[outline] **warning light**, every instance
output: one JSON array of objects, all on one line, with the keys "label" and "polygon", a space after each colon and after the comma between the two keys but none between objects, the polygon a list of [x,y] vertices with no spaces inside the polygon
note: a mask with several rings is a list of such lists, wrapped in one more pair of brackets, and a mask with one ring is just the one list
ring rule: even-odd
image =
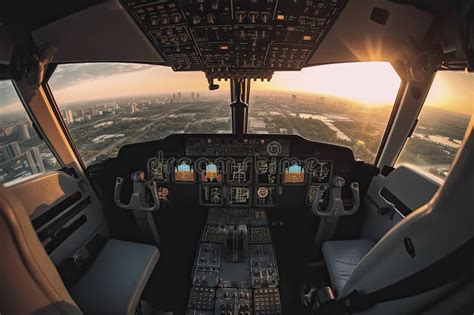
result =
[{"label": "warning light", "polygon": [[285,20],[285,15],[280,14],[279,13],[276,17],[277,20],[281,21]]},{"label": "warning light", "polygon": [[222,50],[228,50],[229,48],[229,46],[227,45],[221,45],[220,48]]},{"label": "warning light", "polygon": [[308,35],[304,35],[303,40],[306,41],[311,41],[312,40],[312,36]]}]

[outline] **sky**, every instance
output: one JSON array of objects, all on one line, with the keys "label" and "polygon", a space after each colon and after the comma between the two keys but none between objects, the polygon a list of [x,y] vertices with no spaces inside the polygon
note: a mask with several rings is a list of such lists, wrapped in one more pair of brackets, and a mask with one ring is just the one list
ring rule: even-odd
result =
[{"label": "sky", "polygon": [[[62,65],[57,68],[49,83],[56,101],[59,105],[68,103],[106,98],[111,96],[115,97],[183,91],[208,92],[207,83],[203,72],[174,72],[167,67],[137,64],[102,64],[76,64]],[[324,65],[304,69],[299,72],[276,72],[270,82],[252,82],[251,91],[290,91],[332,95],[350,99],[370,105],[380,105],[393,104],[400,84],[400,79],[389,63],[379,62],[361,62],[355,63]],[[440,71],[436,76],[426,102],[427,105],[469,114],[473,113],[474,91],[474,73]],[[0,107],[2,112],[8,112],[20,108],[11,85],[8,81],[0,81]],[[228,91],[228,82],[220,82],[222,92]]]}]

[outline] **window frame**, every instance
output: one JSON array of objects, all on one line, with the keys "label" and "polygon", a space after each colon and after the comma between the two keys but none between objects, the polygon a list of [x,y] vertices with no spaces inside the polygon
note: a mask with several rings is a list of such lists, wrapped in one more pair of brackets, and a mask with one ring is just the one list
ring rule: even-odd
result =
[{"label": "window frame", "polygon": [[84,173],[88,174],[85,171],[87,168],[80,154],[74,141],[73,140],[71,135],[61,114],[58,106],[56,101],[48,83],[49,79],[52,75],[56,69],[57,65],[58,64],[54,64],[54,70],[50,72],[49,76],[42,84],[46,96],[55,116],[55,117],[64,133],[67,140],[76,158],[84,172]]}]

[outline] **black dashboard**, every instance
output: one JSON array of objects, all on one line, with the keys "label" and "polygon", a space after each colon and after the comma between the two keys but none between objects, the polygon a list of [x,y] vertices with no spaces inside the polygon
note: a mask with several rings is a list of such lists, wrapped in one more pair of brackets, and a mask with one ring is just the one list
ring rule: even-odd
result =
[{"label": "black dashboard", "polygon": [[[160,140],[127,145],[121,148],[115,161],[117,173],[125,178],[132,172],[139,170],[145,171],[146,180],[156,181],[160,198],[163,205],[199,205],[209,207],[227,206],[232,207],[266,207],[304,206],[312,203],[318,185],[328,183],[333,176],[341,176],[348,181],[352,180],[352,170],[355,164],[353,153],[349,148],[330,144],[310,141],[296,135],[241,135],[221,134],[215,135],[175,134]],[[319,201],[324,204],[324,198]]]},{"label": "black dashboard", "polygon": [[297,71],[308,65],[308,61],[326,33],[344,6],[346,0],[327,0],[315,1],[311,0],[289,1],[265,0],[211,0],[207,1],[197,0],[121,0],[123,5],[137,24],[169,65],[176,71],[205,71],[208,78],[247,78],[270,79],[274,71]]}]

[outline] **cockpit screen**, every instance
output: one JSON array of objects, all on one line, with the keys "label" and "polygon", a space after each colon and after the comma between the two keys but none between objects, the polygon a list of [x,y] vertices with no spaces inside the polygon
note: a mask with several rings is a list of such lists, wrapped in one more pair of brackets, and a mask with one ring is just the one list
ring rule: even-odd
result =
[{"label": "cockpit screen", "polygon": [[177,182],[194,182],[195,179],[194,174],[194,169],[191,161],[178,161],[174,169],[174,180]]},{"label": "cockpit screen", "polygon": [[275,157],[270,159],[260,159],[256,161],[256,163],[257,179],[258,183],[268,184],[272,185],[277,184],[278,176],[278,162]]},{"label": "cockpit screen", "polygon": [[203,163],[203,165],[200,165],[200,178],[201,182],[206,183],[222,183],[223,181],[223,162],[218,162],[208,161]]},{"label": "cockpit screen", "polygon": [[250,189],[249,187],[239,186],[230,186],[228,192],[229,190],[229,194],[228,203],[230,206],[234,206],[241,205],[239,206],[249,205],[250,203]]},{"label": "cockpit screen", "polygon": [[319,162],[315,164],[313,169],[311,171],[311,183],[325,183],[329,182],[331,169],[331,162],[327,161],[319,161]]},{"label": "cockpit screen", "polygon": [[149,180],[160,182],[168,182],[169,180],[169,174],[168,163],[162,159],[156,158],[156,157],[148,160],[147,166],[148,170],[148,176]]},{"label": "cockpit screen", "polygon": [[239,161],[233,160],[229,163],[230,167],[230,171],[228,177],[229,183],[234,184],[247,184],[251,182],[251,160],[249,159],[244,159],[246,160],[241,160]]},{"label": "cockpit screen", "polygon": [[293,161],[293,162],[286,163],[283,174],[283,184],[303,184],[305,181],[305,171],[303,167],[302,168],[301,163]]}]

